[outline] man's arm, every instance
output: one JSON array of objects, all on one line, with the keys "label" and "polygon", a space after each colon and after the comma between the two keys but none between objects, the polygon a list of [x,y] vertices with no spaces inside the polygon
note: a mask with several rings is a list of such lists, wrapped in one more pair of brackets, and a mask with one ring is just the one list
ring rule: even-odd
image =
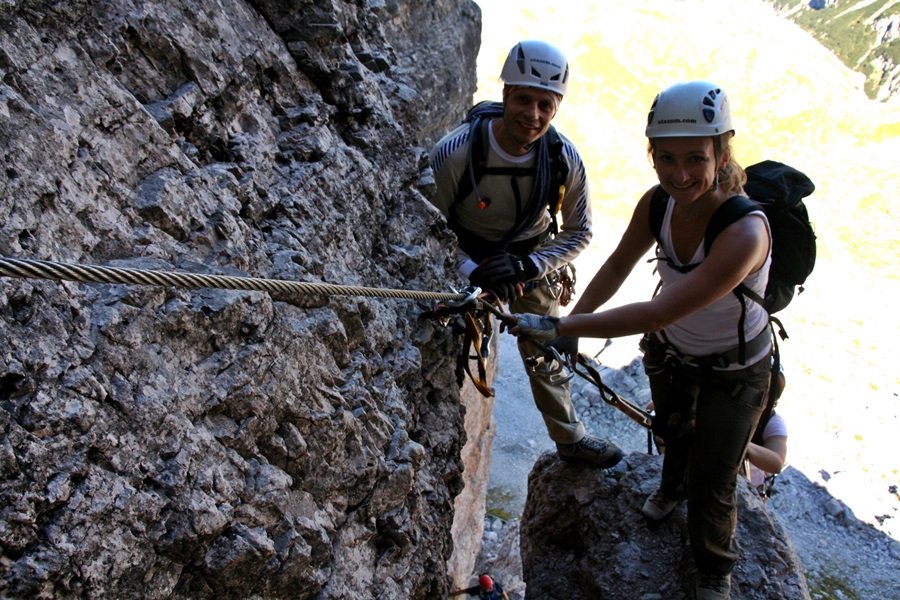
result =
[{"label": "man's arm", "polygon": [[[432,149],[430,155],[430,164],[435,182],[436,193],[429,200],[442,214],[448,220],[450,210],[455,201],[460,177],[465,171],[465,155],[470,128],[465,124],[458,127],[439,140]],[[458,248],[456,256],[457,267],[463,275],[469,276],[478,265],[462,250]]]}]

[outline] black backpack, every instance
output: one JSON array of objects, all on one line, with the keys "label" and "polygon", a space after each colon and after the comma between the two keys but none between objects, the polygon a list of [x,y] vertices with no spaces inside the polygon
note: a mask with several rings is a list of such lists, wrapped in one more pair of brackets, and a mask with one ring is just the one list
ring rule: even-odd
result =
[{"label": "black backpack", "polygon": [[[503,116],[503,106],[501,102],[483,101],[470,108],[462,123],[470,123],[466,167],[458,182],[456,195],[449,211],[448,223],[457,235],[461,244],[473,256],[478,253],[489,254],[499,251],[506,251],[510,241],[520,232],[531,226],[547,208],[552,218],[550,234],[555,236],[558,232],[557,216],[564,196],[564,187],[569,171],[563,152],[564,143],[555,128],[551,125],[546,135],[542,137],[537,146],[538,157],[537,166],[529,168],[505,167],[486,167],[489,141],[487,129],[492,119]],[[517,208],[523,208],[517,215],[516,224],[500,242],[487,242],[462,229],[458,224],[455,206],[475,190],[480,205],[485,208],[490,204],[490,198],[481,197],[478,191],[478,183],[485,174],[510,176],[514,193],[518,195],[514,177],[533,175],[534,179],[528,206],[521,207],[517,197]]]}]

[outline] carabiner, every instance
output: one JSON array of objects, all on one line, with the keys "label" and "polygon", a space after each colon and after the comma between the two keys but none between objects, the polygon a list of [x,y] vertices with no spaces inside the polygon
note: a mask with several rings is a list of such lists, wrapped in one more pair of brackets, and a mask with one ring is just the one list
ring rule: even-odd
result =
[{"label": "carabiner", "polygon": [[470,304],[474,304],[482,292],[481,288],[474,286],[468,286],[462,290],[457,290],[451,287],[452,292],[465,296],[459,300],[450,301],[446,304],[449,308],[460,308]]},{"label": "carabiner", "polygon": [[530,357],[524,361],[531,375],[545,380],[553,385],[562,385],[571,380],[574,376],[574,372],[565,370],[566,361],[556,348],[547,345],[544,350],[544,354]]}]

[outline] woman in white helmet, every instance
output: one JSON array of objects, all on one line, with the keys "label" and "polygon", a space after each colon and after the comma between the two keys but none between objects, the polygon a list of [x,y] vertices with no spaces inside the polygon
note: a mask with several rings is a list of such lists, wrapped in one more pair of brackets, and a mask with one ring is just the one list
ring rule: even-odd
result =
[{"label": "woman in white helmet", "polygon": [[[655,411],[654,432],[666,441],[661,486],[645,502],[641,511],[653,521],[667,517],[686,496],[691,544],[698,572],[695,597],[708,600],[729,597],[731,571],[738,555],[734,546],[736,519],[735,491],[737,474],[768,394],[772,345],[768,329],[768,313],[753,301],[743,301],[732,291],[742,283],[760,295],[765,290],[771,258],[771,236],[766,218],[760,209],[740,217],[704,243],[706,228],[712,216],[731,196],[742,195],[746,176],[734,158],[730,141],[734,132],[728,98],[720,87],[705,80],[676,84],[657,95],[649,113],[646,129],[650,155],[660,183],[644,192],[616,249],[598,271],[569,316],[556,320],[529,315],[511,315],[512,333],[546,341],[560,335],[608,338],[643,333],[644,368],[649,378]],[[593,313],[613,296],[636,265],[655,246],[662,283],[658,293],[649,300]]]}]

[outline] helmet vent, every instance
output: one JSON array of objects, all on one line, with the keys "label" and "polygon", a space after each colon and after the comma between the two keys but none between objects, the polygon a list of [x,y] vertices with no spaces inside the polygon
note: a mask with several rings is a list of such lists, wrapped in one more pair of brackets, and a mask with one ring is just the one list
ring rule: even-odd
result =
[{"label": "helmet vent", "polygon": [[716,89],[715,90],[711,90],[703,97],[702,102],[704,106],[702,109],[703,116],[708,123],[712,123],[716,119],[715,99],[721,90]]},{"label": "helmet vent", "polygon": [[519,71],[522,75],[526,72],[525,67],[525,54],[520,44],[518,48],[516,63]]}]

